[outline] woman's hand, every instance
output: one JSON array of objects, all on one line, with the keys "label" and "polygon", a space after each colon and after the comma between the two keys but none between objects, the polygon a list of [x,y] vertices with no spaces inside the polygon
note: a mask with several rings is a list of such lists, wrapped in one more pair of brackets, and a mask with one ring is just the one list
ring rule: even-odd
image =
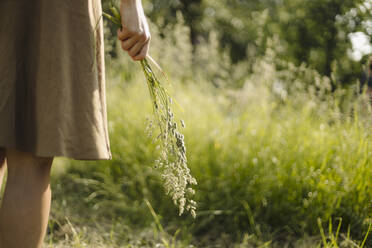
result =
[{"label": "woman's hand", "polygon": [[149,49],[150,39],[151,38],[148,24],[142,7],[141,0],[121,0],[120,12],[121,16],[122,29],[117,31],[118,38],[121,42],[122,49],[128,52],[128,53],[135,61],[145,59]]}]

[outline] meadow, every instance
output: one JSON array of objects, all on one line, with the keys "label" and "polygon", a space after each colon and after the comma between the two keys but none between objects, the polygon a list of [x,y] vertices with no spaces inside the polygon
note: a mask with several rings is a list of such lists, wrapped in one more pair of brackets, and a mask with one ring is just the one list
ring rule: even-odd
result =
[{"label": "meadow", "polygon": [[178,217],[178,209],[165,193],[159,176],[152,166],[157,155],[156,145],[146,134],[146,118],[151,117],[152,109],[140,64],[132,62],[123,52],[114,58],[107,54],[107,97],[110,140],[113,159],[108,161],[77,161],[57,157],[53,169],[53,203],[45,247],[277,247],[372,247],[372,184],[372,142],[371,107],[364,94],[358,94],[358,82],[349,87],[332,89],[330,79],[303,65],[297,67],[276,57],[276,49],[280,46],[274,38],[268,46],[265,56],[256,59],[254,65],[243,62],[232,64],[226,53],[219,51],[216,37],[212,32],[209,42],[199,45],[195,51],[188,42],[189,30],[180,22],[169,36],[161,39],[155,26],[150,53],[165,70],[172,84],[164,83],[185,111],[173,106],[175,115],[183,119],[187,125],[183,130],[191,173],[197,180],[195,200],[198,204],[195,220],[188,213]]}]

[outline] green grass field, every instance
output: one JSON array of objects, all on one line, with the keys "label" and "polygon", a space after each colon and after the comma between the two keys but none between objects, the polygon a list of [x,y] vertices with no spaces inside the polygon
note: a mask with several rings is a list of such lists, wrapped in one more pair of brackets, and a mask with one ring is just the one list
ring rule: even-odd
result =
[{"label": "green grass field", "polygon": [[[189,165],[197,182],[195,199],[198,204],[196,220],[188,215],[178,216],[178,209],[164,192],[159,176],[152,166],[157,153],[151,138],[145,135],[145,121],[152,113],[148,92],[139,66],[122,55],[117,58],[107,58],[107,94],[110,140],[113,157],[111,161],[75,161],[57,158],[53,170],[53,203],[50,223],[45,247],[305,247],[372,247],[372,235],[368,235],[372,227],[372,142],[370,106],[360,97],[353,94],[353,89],[340,89],[330,93],[328,79],[307,68],[286,64],[279,72],[275,66],[275,56],[269,52],[265,58],[258,59],[251,73],[247,73],[248,65],[243,63],[233,66],[223,54],[219,55],[213,42],[200,46],[197,60],[192,60],[190,48],[186,41],[189,33],[181,24],[174,35],[164,40],[156,39],[156,32],[151,52],[167,72],[173,84],[169,89],[185,111],[174,108],[175,114],[186,121],[184,131]],[[244,87],[237,89],[228,86],[236,82]]]}]

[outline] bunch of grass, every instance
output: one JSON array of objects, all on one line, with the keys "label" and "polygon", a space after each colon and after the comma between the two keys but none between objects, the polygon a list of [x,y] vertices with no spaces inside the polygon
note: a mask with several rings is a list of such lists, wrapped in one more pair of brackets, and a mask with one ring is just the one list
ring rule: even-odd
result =
[{"label": "bunch of grass", "polygon": [[[160,143],[157,147],[160,151],[160,155],[155,161],[154,168],[160,171],[166,193],[171,196],[173,201],[179,208],[179,216],[183,213],[185,209],[190,212],[193,217],[196,218],[196,202],[191,199],[195,192],[190,185],[196,185],[197,181],[191,174],[187,164],[186,149],[184,141],[184,135],[180,133],[171,107],[173,101],[171,96],[163,85],[156,76],[148,61],[148,59],[166,76],[157,63],[148,54],[146,58],[140,61],[141,66],[145,76],[150,96],[152,103],[155,122],[159,130],[159,135],[155,136],[154,141]],[[122,28],[121,23],[121,17],[118,8],[113,5],[110,9],[111,14],[103,13],[109,20],[120,28]],[[146,132],[151,137],[154,127],[152,120],[148,120]],[[179,120],[182,127],[186,127],[183,120]],[[180,107],[176,101],[174,102]]]}]

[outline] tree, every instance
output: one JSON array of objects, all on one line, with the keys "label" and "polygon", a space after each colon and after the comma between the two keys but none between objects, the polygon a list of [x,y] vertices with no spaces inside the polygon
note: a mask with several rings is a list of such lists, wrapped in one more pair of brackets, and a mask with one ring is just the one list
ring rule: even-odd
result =
[{"label": "tree", "polygon": [[[156,1],[145,1],[144,5],[146,12],[152,21],[163,30],[170,30],[177,20],[175,12],[180,11],[191,31],[191,43],[196,47],[200,39],[207,39],[209,32],[213,30],[218,32],[221,45],[221,49],[229,49],[232,61],[247,60],[253,63],[256,58],[264,55],[269,38],[275,37],[279,38],[280,46],[276,51],[278,56],[297,65],[304,63],[317,70],[322,74],[331,77],[334,84],[338,82],[351,82],[358,77],[362,68],[358,62],[354,61],[348,56],[348,52],[351,48],[351,43],[348,34],[358,31],[368,33],[367,21],[371,19],[372,7],[371,0],[216,0],[160,0]],[[102,0],[106,3],[111,0]]]}]

